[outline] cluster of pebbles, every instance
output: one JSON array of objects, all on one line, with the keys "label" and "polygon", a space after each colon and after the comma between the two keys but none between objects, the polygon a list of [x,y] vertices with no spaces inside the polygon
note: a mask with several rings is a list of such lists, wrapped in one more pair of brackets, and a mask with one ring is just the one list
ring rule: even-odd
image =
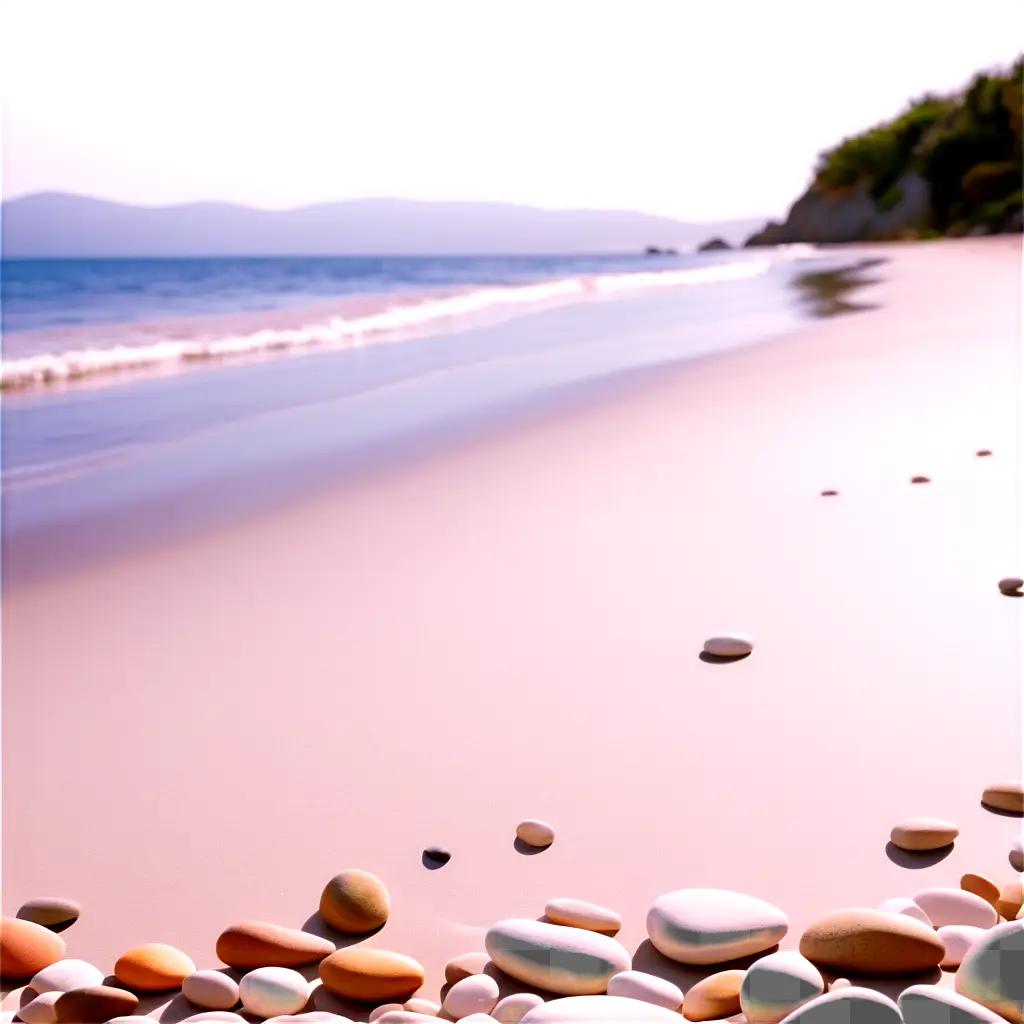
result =
[{"label": "cluster of pebbles", "polygon": [[[779,950],[790,929],[785,911],[756,896],[721,889],[689,888],[661,894],[648,909],[645,926],[651,945],[666,959],[707,972],[685,992],[670,980],[634,969],[627,949],[615,938],[623,922],[614,910],[575,898],[551,898],[540,919],[506,918],[488,928],[483,949],[450,959],[438,1001],[417,994],[425,983],[425,969],[409,954],[352,944],[341,947],[319,935],[267,922],[242,921],[225,928],[216,941],[216,955],[228,969],[198,969],[186,952],[158,942],[135,947],[118,957],[111,978],[86,961],[65,958],[65,940],[58,935],[79,917],[79,906],[67,900],[33,899],[0,928],[0,960],[5,978],[28,982],[19,1011],[3,1015],[32,1024],[147,1024],[153,1019],[139,1014],[140,996],[178,991],[196,1010],[187,1024],[241,1024],[254,1020],[286,1024],[352,1024],[351,1017],[312,1008],[319,987],[346,1004],[366,1007],[357,1019],[388,1024],[460,1021],[466,1024],[552,1024],[582,1022],[739,1021],[762,1024],[1024,1024],[1024,900],[1020,878],[1002,885],[980,874],[964,874],[958,888],[931,888],[872,907],[840,908],[809,924],[793,949]],[[326,882],[318,908],[325,923],[345,937],[362,937],[379,931],[389,920],[392,901],[383,880],[368,871],[348,868]],[[939,850],[955,843],[960,831],[952,822],[919,816],[894,825],[890,842],[911,854]],[[1024,816],[1024,784],[1006,781],[985,788],[981,802],[994,811]],[[517,839],[541,849],[555,841],[554,828],[532,818],[518,825]],[[937,970],[955,971],[955,990],[914,982],[912,976]],[[906,978],[896,1001],[856,979]],[[1019,871],[1024,853],[1019,840],[1008,854]],[[320,984],[309,982],[299,969],[317,966]]]}]

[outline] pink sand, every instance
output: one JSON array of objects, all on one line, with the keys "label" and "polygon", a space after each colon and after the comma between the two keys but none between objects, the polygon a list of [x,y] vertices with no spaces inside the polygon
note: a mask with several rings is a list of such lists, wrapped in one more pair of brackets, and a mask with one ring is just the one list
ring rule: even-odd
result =
[{"label": "pink sand", "polygon": [[[816,914],[951,884],[969,869],[1009,880],[1007,854],[1021,822],[980,808],[984,785],[1021,774],[1020,631],[1024,602],[999,595],[997,580],[1021,572],[1018,523],[1019,241],[1001,239],[887,247],[881,283],[858,294],[881,308],[816,323],[781,341],[696,362],[635,390],[351,485],[256,521],[5,595],[5,913],[33,895],[65,895],[83,902],[82,919],[65,934],[70,954],[110,970],[119,952],[142,941],[172,942],[208,968],[220,929],[243,917],[299,926],[316,910],[322,883],[346,865],[377,871],[393,894],[393,919],[367,943],[417,956],[430,975],[422,994],[435,998],[446,959],[481,946],[485,926],[504,916],[538,916],[553,896],[588,898],[621,912],[629,951],[642,944],[646,907],[660,893],[687,885],[737,888],[778,903],[792,918],[786,949]],[[884,851],[892,824],[910,815],[943,816],[962,828],[953,854],[921,871],[897,866]],[[732,627],[757,638],[753,656],[736,664],[707,665],[696,657],[706,636]],[[558,838],[546,853],[525,857],[513,848],[515,825],[525,816],[551,820]],[[437,842],[454,853],[443,870],[425,870],[420,850]],[[652,968],[646,947],[634,966]]]}]

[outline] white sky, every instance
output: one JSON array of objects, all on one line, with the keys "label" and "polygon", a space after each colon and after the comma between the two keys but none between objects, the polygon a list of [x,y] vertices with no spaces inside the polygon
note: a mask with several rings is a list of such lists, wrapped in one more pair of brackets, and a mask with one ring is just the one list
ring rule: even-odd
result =
[{"label": "white sky", "polygon": [[367,195],[515,201],[554,207],[613,207],[652,211],[694,220],[781,214],[806,184],[817,153],[842,137],[897,112],[907,99],[929,89],[955,89],[977,69],[1010,62],[1020,47],[1021,0],[809,0],[154,0],[2,0],[0,59],[4,84],[4,196],[40,190],[68,190],[145,204],[217,198],[272,208]]}]

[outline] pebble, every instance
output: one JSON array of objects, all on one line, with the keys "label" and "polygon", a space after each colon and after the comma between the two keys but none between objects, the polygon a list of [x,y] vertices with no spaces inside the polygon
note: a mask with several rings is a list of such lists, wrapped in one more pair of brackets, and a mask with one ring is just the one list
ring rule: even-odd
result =
[{"label": "pebble", "polygon": [[148,1016],[132,1015],[111,1018],[106,1024],[152,1024],[153,1018]]},{"label": "pebble", "polygon": [[945,954],[939,966],[944,969],[951,970],[959,967],[968,950],[981,938],[986,934],[986,929],[969,925],[950,924],[939,927],[937,931],[945,946]]},{"label": "pebble", "polygon": [[980,449],[975,452],[977,457],[989,457],[994,453],[989,449]]},{"label": "pebble", "polygon": [[931,482],[929,477],[922,475],[916,475],[911,478],[911,484],[922,484]]},{"label": "pebble", "polygon": [[714,657],[734,659],[744,658],[752,652],[754,645],[753,638],[745,633],[726,633],[708,638],[703,644],[703,652]]},{"label": "pebble", "polygon": [[451,987],[445,996],[442,1007],[446,1014],[457,1020],[476,1013],[490,1014],[499,1000],[499,988],[497,983],[490,975],[478,974],[461,980]]},{"label": "pebble", "polygon": [[482,951],[476,951],[456,956],[447,962],[444,971],[446,983],[453,984],[469,976],[482,973],[490,961],[488,954]]},{"label": "pebble", "polygon": [[1009,854],[1009,861],[1014,870],[1020,872],[1024,872],[1024,840],[1017,838],[1011,846]]},{"label": "pebble", "polygon": [[904,914],[921,922],[929,927],[933,926],[931,921],[923,909],[910,898],[902,897],[896,897],[885,900],[877,909],[891,913]]},{"label": "pebble", "polygon": [[628,970],[612,976],[608,984],[608,995],[634,999],[650,1003],[678,1012],[683,1004],[683,991],[670,981],[657,976],[634,970]]},{"label": "pebble", "polygon": [[77,959],[62,959],[42,969],[31,978],[29,985],[34,991],[41,994],[52,991],[69,991],[73,989],[101,985],[105,976],[101,970],[88,962]]},{"label": "pebble", "polygon": [[506,919],[495,924],[486,933],[485,946],[494,964],[518,981],[562,995],[585,995],[605,992],[610,977],[631,967],[629,953],[613,938],[589,931],[527,919]]},{"label": "pebble", "polygon": [[893,844],[901,849],[914,852],[939,850],[952,844],[959,834],[959,829],[954,824],[939,818],[921,817],[907,818],[892,828],[890,837]]},{"label": "pebble", "polygon": [[1014,1024],[1024,1023],[1024,921],[1012,921],[993,928],[968,952],[955,977],[956,990],[961,994],[981,1004]]},{"label": "pebble", "polygon": [[524,843],[535,848],[546,848],[554,842],[555,834],[553,826],[544,821],[533,819],[525,819],[519,823],[516,829],[516,835]]},{"label": "pebble", "polygon": [[203,1008],[217,1010],[231,1010],[239,1001],[239,987],[236,981],[223,972],[215,970],[200,970],[189,975],[182,983],[182,993],[192,1003]]},{"label": "pebble", "polygon": [[0,960],[4,979],[23,980],[31,977],[62,958],[65,951],[65,942],[48,929],[36,923],[16,918],[4,918],[0,922]]},{"label": "pebble", "polygon": [[981,898],[997,909],[1000,892],[999,886],[986,876],[974,873],[967,873],[962,876],[960,882],[960,888]]},{"label": "pebble", "polygon": [[688,1020],[695,1022],[721,1020],[732,1016],[741,1012],[740,992],[745,970],[726,970],[708,976],[699,981],[686,992],[683,1007],[683,1016]]},{"label": "pebble", "polygon": [[384,884],[376,875],[358,868],[344,869],[326,884],[321,897],[319,909],[322,917],[333,928],[347,934],[363,934],[376,930],[387,921],[390,910],[390,896]]},{"label": "pebble", "polygon": [[406,1009],[402,1003],[392,1002],[387,1002],[376,1007],[368,1014],[368,1024],[372,1024],[385,1014],[394,1011],[400,1011]]},{"label": "pebble", "polygon": [[1024,587],[1024,579],[1016,577],[1008,577],[1000,580],[998,586],[1001,593],[1007,596],[1020,596],[1021,592]]},{"label": "pebble", "polygon": [[376,1019],[381,1024],[434,1024],[442,1018],[425,1015],[399,1008],[390,1010]]},{"label": "pebble", "polygon": [[1019,781],[1007,781],[991,785],[983,791],[982,802],[989,807],[1018,814],[1024,814],[1024,785]]},{"label": "pebble", "polygon": [[1022,892],[1022,883],[1019,879],[1008,883],[1002,888],[998,905],[998,912],[1004,919],[1011,920],[1015,919],[1020,912],[1024,901],[1024,892]]},{"label": "pebble", "polygon": [[543,1004],[544,1000],[540,995],[533,993],[513,993],[501,999],[492,1011],[492,1016],[502,1024],[518,1024],[529,1011]]},{"label": "pebble", "polygon": [[99,984],[62,993],[55,1005],[57,1021],[67,1024],[101,1024],[116,1016],[132,1015],[139,1004],[139,998],[132,993],[122,989]]},{"label": "pebble", "polygon": [[53,1024],[56,1020],[55,1002],[65,993],[59,991],[50,991],[38,996],[20,1007],[18,1011],[18,1017],[26,1024]]},{"label": "pebble", "polygon": [[825,489],[820,492],[821,496],[829,497],[832,496],[838,496],[838,491],[834,489]]},{"label": "pebble", "polygon": [[320,963],[320,977],[328,990],[338,996],[369,1002],[403,1001],[411,997],[425,981],[424,970],[418,962],[409,956],[384,950],[351,947],[337,950]]},{"label": "pebble", "polygon": [[890,998],[871,989],[850,985],[822,995],[803,1004],[785,1018],[781,1024],[852,1024],[902,1024],[898,1007]]},{"label": "pebble", "polygon": [[262,967],[247,973],[239,982],[239,996],[244,1008],[252,1014],[262,1017],[297,1013],[305,1007],[309,996],[309,984],[302,974],[290,968],[276,967]]},{"label": "pebble", "polygon": [[652,904],[646,919],[647,932],[654,947],[668,958],[685,964],[704,964],[717,963],[768,950],[784,937],[788,929],[788,920],[783,911],[768,902],[752,896],[726,890],[693,888],[663,894]]},{"label": "pebble", "polygon": [[800,953],[817,966],[834,971],[884,975],[913,973],[932,969],[939,964],[945,952],[943,944],[933,929],[906,915],[860,908],[834,911],[811,925],[802,935],[799,945]]},{"label": "pebble", "polygon": [[614,935],[621,929],[622,923],[620,915],[612,910],[587,901],[570,898],[554,898],[545,905],[545,914],[552,923],[589,930],[608,935]]},{"label": "pebble", "polygon": [[219,1024],[250,1024],[240,1014],[227,1011],[205,1011],[191,1016],[182,1021],[181,1024]]},{"label": "pebble", "polygon": [[430,1016],[435,1016],[439,1014],[442,1008],[440,1003],[428,999],[420,998],[414,998],[406,1001],[403,1005],[403,1009],[413,1012],[419,1013]]},{"label": "pebble", "polygon": [[81,905],[74,901],[57,897],[38,897],[23,904],[16,914],[18,918],[38,924],[54,931],[62,931],[74,923],[81,914]]},{"label": "pebble", "polygon": [[897,1000],[905,1024],[1006,1024],[999,1016],[986,1008],[958,993],[935,985],[922,984],[911,986],[903,991]]},{"label": "pebble", "polygon": [[680,1024],[680,1014],[648,1002],[620,997],[588,995],[551,1000],[528,1011],[521,1020],[521,1024],[594,1024],[608,1022],[618,1024]]},{"label": "pebble", "polygon": [[430,846],[423,850],[423,856],[434,864],[441,865],[447,864],[451,858],[451,852],[445,848],[440,846]]},{"label": "pebble", "polygon": [[216,956],[228,966],[245,969],[266,966],[294,967],[316,963],[335,950],[335,945],[330,940],[295,929],[258,921],[244,921],[231,926],[219,935],[216,945]]},{"label": "pebble", "polygon": [[354,1024],[350,1019],[330,1012],[322,1011],[309,1011],[296,1014],[279,1015],[267,1020],[263,1024]]},{"label": "pebble", "polygon": [[933,927],[937,929],[947,925],[968,925],[987,929],[997,923],[998,917],[994,908],[985,899],[963,889],[945,888],[930,888],[914,895],[914,902],[924,910],[931,922]]},{"label": "pebble", "polygon": [[740,1007],[748,1024],[777,1024],[801,1005],[825,993],[825,982],[817,968],[797,951],[780,951],[768,955],[754,962],[746,971],[740,991]]},{"label": "pebble", "polygon": [[114,975],[122,984],[137,991],[156,992],[179,988],[188,976],[196,971],[195,963],[181,950],[163,943],[151,943],[132,948],[122,955],[115,964]]}]

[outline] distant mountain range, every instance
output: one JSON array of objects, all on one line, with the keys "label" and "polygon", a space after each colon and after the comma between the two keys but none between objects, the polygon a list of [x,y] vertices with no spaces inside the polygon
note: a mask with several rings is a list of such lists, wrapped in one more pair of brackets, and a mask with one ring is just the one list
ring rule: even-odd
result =
[{"label": "distant mountain range", "polygon": [[492,202],[439,202],[386,198],[359,199],[272,211],[221,202],[202,202],[154,207],[133,205],[65,193],[43,192],[13,199],[2,203],[2,237],[4,257],[93,257],[258,255],[542,254],[550,253],[643,251],[647,246],[692,249],[714,234],[736,244],[764,221],[754,218],[693,224],[648,214],[611,210],[554,210]]}]

